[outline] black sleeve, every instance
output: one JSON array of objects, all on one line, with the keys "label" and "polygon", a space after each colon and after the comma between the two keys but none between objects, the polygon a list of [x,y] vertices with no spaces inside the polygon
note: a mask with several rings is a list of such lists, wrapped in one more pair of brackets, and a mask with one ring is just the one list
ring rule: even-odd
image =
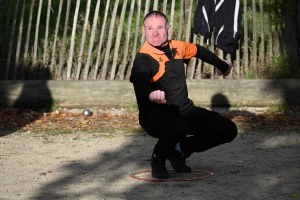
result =
[{"label": "black sleeve", "polygon": [[143,72],[135,75],[132,79],[132,81],[136,90],[137,93],[144,98],[149,99],[149,94],[153,91],[151,87],[149,82],[150,78],[150,74],[145,72]]},{"label": "black sleeve", "polygon": [[129,80],[132,82],[131,78],[140,73],[148,73],[150,77],[150,68],[152,65],[152,60],[150,55],[142,53],[137,53],[136,57],[133,63],[133,66],[131,70],[131,75]]},{"label": "black sleeve", "polygon": [[227,63],[222,60],[212,52],[205,48],[199,45],[195,45],[197,46],[197,53],[195,57],[196,57],[202,60],[203,61],[208,63],[214,66],[219,69],[223,73],[227,71],[229,67]]}]

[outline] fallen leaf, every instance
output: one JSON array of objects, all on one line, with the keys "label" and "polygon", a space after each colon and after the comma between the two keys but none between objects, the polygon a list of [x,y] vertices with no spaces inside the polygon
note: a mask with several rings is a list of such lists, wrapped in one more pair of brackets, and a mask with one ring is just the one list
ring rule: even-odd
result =
[{"label": "fallen leaf", "polygon": [[294,198],[298,197],[297,196],[296,193],[292,193],[290,196]]}]

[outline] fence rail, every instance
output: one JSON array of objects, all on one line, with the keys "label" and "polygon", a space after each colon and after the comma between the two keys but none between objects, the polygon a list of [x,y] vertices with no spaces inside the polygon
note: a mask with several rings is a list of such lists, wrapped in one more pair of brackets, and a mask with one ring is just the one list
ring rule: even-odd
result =
[{"label": "fence rail", "polygon": [[[192,34],[194,12],[197,4],[197,0],[166,0],[162,1],[138,0],[78,0],[74,1],[68,0],[16,0],[0,1],[0,74],[0,79],[5,80],[49,79],[56,80],[117,80],[128,79],[135,55],[144,40],[141,33],[142,18],[149,10],[159,10],[166,13],[173,30],[170,38],[193,42],[205,46],[222,58],[230,60],[234,63],[233,73],[228,78],[246,78],[250,76],[263,78],[269,74],[272,70],[277,58],[283,55],[281,29],[284,27],[280,9],[268,9],[274,4],[270,1],[256,0],[249,1],[241,0],[240,7],[243,17],[240,35],[239,49],[231,55],[215,47],[212,40],[210,45],[205,43],[203,36]],[[214,74],[214,68],[204,63],[200,59],[193,58],[186,67],[186,75],[188,79],[215,78],[223,78]]]}]

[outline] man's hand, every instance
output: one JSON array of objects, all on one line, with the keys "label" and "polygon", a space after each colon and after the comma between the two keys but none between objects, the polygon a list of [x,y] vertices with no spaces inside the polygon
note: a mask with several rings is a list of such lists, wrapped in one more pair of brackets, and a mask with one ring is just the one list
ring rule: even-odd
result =
[{"label": "man's hand", "polygon": [[149,96],[149,100],[156,103],[161,104],[166,104],[165,93],[164,91],[156,90],[152,92],[151,92]]},{"label": "man's hand", "polygon": [[232,63],[226,60],[222,60],[225,62],[229,65],[229,67],[227,71],[223,73],[219,70],[217,68],[216,71],[218,74],[219,75],[228,76],[226,75],[230,74],[230,72],[232,68]]}]

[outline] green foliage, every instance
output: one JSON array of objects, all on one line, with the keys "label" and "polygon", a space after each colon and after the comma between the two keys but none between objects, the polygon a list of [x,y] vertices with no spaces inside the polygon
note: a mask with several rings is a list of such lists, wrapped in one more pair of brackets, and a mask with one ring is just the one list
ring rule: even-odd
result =
[{"label": "green foliage", "polygon": [[52,112],[58,109],[59,108],[59,104],[58,101],[57,101],[52,100],[48,102],[45,109],[45,112]]},{"label": "green foliage", "polygon": [[245,75],[246,79],[254,79],[255,78],[255,74],[253,69],[249,69],[247,74]]},{"label": "green foliage", "polygon": [[285,57],[284,56],[280,56],[277,58],[273,58],[273,66],[270,70],[270,76],[273,78],[281,79],[288,78],[293,78],[297,79],[300,78],[300,68],[297,68],[295,67],[294,71],[287,67],[287,61]]}]

